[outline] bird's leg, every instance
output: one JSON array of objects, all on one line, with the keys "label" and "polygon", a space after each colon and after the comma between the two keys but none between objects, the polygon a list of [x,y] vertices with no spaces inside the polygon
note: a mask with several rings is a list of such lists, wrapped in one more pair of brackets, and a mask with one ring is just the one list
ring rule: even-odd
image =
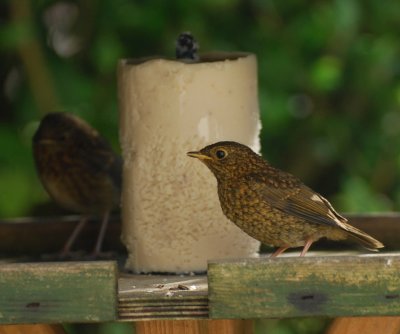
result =
[{"label": "bird's leg", "polygon": [[281,254],[289,248],[290,247],[281,247],[279,248],[270,256],[271,258],[276,257]]},{"label": "bird's leg", "polygon": [[87,217],[82,215],[78,224],[74,229],[64,246],[60,254],[61,257],[63,257],[67,256],[70,252],[71,248],[73,245],[76,239],[79,235],[85,225],[87,221]]},{"label": "bird's leg", "polygon": [[105,234],[108,224],[109,219],[110,211],[106,211],[104,215],[102,221],[99,233],[94,250],[93,251],[92,256],[96,257],[97,256],[101,254],[101,249]]},{"label": "bird's leg", "polygon": [[302,253],[301,251],[300,257],[304,257],[310,247],[314,241],[315,240],[309,239],[306,242],[306,243],[303,248]]}]

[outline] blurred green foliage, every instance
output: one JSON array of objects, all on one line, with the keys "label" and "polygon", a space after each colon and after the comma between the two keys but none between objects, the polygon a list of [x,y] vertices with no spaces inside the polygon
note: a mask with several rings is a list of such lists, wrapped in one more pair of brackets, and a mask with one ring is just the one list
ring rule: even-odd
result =
[{"label": "blurred green foliage", "polygon": [[397,210],[400,205],[400,47],[400,1],[387,1],[384,6],[374,0],[292,1],[241,1],[237,0],[199,1],[144,1],[112,0],[60,1],[38,0],[2,1],[1,5],[0,47],[1,51],[0,182],[2,189],[0,201],[0,217],[26,215],[33,205],[46,201],[47,197],[36,178],[31,157],[30,141],[39,119],[44,113],[54,110],[72,111],[90,122],[118,148],[118,113],[116,83],[116,65],[119,58],[155,55],[174,56],[174,39],[182,31],[191,30],[200,42],[201,50],[243,50],[257,53],[259,64],[259,98],[263,125],[262,140],[263,153],[272,163],[297,175],[310,185],[331,199],[341,211],[370,211]]},{"label": "blurred green foliage", "polygon": [[[71,1],[30,0],[4,1],[0,3],[0,77],[1,81],[0,96],[0,218],[27,215],[34,206],[48,200],[36,177],[31,154],[31,138],[41,117],[47,112],[56,110],[73,112],[90,122],[118,148],[118,111],[116,85],[116,65],[119,58],[159,55],[174,56],[174,39],[180,32],[190,30],[200,42],[201,50],[250,51],[259,57],[259,97],[263,128],[261,137],[263,154],[276,166],[294,173],[312,187],[328,197],[340,211],[363,212],[397,210],[400,206],[400,1],[390,0],[383,3],[373,0],[339,0],[325,1],[287,0],[241,0],[167,1],[91,0]],[[294,326],[270,333],[308,332]]]}]

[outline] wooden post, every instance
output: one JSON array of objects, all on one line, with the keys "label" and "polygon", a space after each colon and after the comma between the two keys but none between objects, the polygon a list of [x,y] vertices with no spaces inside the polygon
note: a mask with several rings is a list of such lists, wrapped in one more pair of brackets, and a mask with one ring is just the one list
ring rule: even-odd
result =
[{"label": "wooden post", "polygon": [[344,317],[335,319],[326,334],[351,334],[355,333],[370,334],[380,333],[391,334],[398,334],[400,331],[400,317]]},{"label": "wooden post", "polygon": [[159,320],[155,321],[142,321],[136,323],[136,334],[252,334],[254,330],[253,321],[251,320]]},{"label": "wooden post", "polygon": [[60,325],[37,324],[31,324],[29,325],[6,325],[0,326],[0,334],[27,334],[25,333],[34,334],[66,334],[64,328]]}]

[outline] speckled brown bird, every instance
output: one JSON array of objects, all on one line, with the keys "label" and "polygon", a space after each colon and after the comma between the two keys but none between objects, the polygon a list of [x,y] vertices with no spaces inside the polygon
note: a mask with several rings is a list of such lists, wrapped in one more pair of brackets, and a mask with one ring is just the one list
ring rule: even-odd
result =
[{"label": "speckled brown bird", "polygon": [[100,254],[102,244],[111,210],[120,204],[122,159],[112,150],[110,146],[99,134],[95,129],[78,117],[68,113],[50,113],[43,118],[33,138],[33,148],[34,158],[39,177],[45,189],[55,202],[64,208],[82,214],[82,218],[63,248],[62,255],[68,254],[76,238],[84,226],[88,217],[94,215],[102,217],[102,223],[93,254],[96,256]]},{"label": "speckled brown bird", "polygon": [[246,146],[235,142],[227,141],[216,143],[205,147],[199,151],[186,153],[191,157],[197,158],[205,164],[215,175],[218,185],[218,193],[222,210],[227,217],[246,233],[265,244],[279,248],[271,256],[277,256],[289,248],[296,247],[304,247],[300,256],[304,256],[313,242],[324,237],[332,240],[353,239],[368,249],[373,250],[384,247],[382,243],[360,230],[348,224],[347,219],[337,213],[329,202],[323,197],[305,185],[298,179],[292,175],[275,168]]}]

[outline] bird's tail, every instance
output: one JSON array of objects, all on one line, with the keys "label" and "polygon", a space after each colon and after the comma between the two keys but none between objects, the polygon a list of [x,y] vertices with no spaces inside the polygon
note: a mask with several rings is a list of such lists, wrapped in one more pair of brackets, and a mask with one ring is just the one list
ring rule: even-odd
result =
[{"label": "bird's tail", "polygon": [[372,251],[377,251],[377,249],[382,248],[385,246],[379,241],[375,239],[366,233],[346,223],[341,222],[342,228],[347,232],[350,237],[359,243],[364,247]]}]

